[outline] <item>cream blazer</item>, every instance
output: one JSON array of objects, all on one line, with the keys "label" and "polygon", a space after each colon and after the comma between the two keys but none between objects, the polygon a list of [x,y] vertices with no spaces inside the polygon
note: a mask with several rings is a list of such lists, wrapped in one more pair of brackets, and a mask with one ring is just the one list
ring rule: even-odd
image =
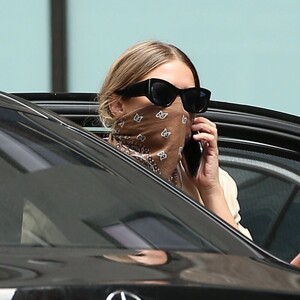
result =
[{"label": "cream blazer", "polygon": [[[240,223],[241,221],[241,217],[239,213],[240,209],[239,203],[237,197],[238,192],[236,184],[232,177],[224,170],[221,168],[219,168],[219,180],[224,192],[225,198],[230,211],[233,217],[238,226],[239,231],[243,234],[248,238],[252,240],[251,234],[248,229],[243,227]],[[193,183],[188,176],[182,163],[179,163],[179,173],[182,180],[182,187],[183,191],[189,195],[193,199],[203,205],[204,205],[202,200],[198,189]]]}]

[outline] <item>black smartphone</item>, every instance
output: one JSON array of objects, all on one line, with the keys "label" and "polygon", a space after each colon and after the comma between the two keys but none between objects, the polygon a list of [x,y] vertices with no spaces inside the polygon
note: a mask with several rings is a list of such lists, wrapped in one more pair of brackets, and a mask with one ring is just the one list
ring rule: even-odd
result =
[{"label": "black smartphone", "polygon": [[[191,176],[195,177],[199,168],[202,155],[203,151],[203,148],[201,143],[196,141],[191,137],[188,141],[187,140],[183,149],[183,153],[188,169],[189,172]],[[192,132],[192,135],[196,133],[197,132]]]}]

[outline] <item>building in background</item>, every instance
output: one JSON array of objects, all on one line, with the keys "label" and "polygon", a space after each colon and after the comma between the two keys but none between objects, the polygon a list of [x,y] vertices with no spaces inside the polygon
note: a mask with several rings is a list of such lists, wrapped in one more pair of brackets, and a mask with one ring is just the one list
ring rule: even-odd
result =
[{"label": "building in background", "polygon": [[188,0],[184,1],[176,0],[126,0],[25,0],[0,0],[0,89],[9,92],[48,91],[64,91],[97,92],[109,67],[119,54],[132,44],[147,39],[157,39],[176,44],[191,57],[199,72],[203,86],[212,89],[212,99],[258,106],[300,115],[300,102],[298,96],[300,62],[298,58],[300,51],[299,31],[300,27],[300,0]]}]

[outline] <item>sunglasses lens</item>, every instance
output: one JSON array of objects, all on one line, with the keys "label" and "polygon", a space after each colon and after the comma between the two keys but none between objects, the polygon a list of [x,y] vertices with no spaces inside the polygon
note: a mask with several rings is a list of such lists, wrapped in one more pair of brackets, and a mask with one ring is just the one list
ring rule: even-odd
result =
[{"label": "sunglasses lens", "polygon": [[195,90],[187,90],[184,94],[182,98],[183,98],[183,105],[186,111],[193,112],[198,112],[201,105],[201,99],[200,101],[199,91]]},{"label": "sunglasses lens", "polygon": [[157,105],[166,107],[169,106],[176,97],[177,96],[176,93],[173,88],[166,83],[162,82],[154,82],[151,88],[151,95],[153,103]]},{"label": "sunglasses lens", "polygon": [[183,96],[183,105],[186,111],[195,113],[204,111],[208,103],[209,99],[210,98],[208,94],[201,90],[195,89],[186,90]]}]

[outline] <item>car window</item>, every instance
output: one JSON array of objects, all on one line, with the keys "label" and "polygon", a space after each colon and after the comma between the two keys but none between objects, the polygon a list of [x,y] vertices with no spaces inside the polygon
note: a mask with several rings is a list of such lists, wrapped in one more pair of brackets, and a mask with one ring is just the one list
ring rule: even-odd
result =
[{"label": "car window", "polygon": [[42,117],[2,108],[0,112],[1,121],[0,140],[0,241],[1,245],[54,246],[87,246],[109,248],[154,248],[199,250],[209,252],[249,253],[249,249],[245,246],[231,233],[221,228],[220,224],[204,213],[191,201],[182,199],[173,192],[148,176],[141,173],[129,158],[104,142],[98,143],[90,136]]},{"label": "car window", "polygon": [[296,254],[299,246],[299,237],[296,217],[297,209],[299,210],[300,165],[299,161],[275,155],[263,153],[258,151],[253,151],[225,148],[221,148],[221,166],[228,171],[235,180],[238,186],[238,197],[241,209],[242,222],[250,231],[255,242],[272,253],[283,259],[288,260]]},{"label": "car window", "polygon": [[276,224],[277,226],[276,230],[274,230],[273,237],[271,235],[271,241],[268,248],[269,248],[271,252],[280,257],[284,253],[284,257],[287,261],[291,261],[295,256],[296,253],[299,252],[300,238],[299,227],[300,205],[300,193],[299,188],[294,190],[289,200],[289,204],[284,211],[280,217],[279,216],[280,221]]}]

